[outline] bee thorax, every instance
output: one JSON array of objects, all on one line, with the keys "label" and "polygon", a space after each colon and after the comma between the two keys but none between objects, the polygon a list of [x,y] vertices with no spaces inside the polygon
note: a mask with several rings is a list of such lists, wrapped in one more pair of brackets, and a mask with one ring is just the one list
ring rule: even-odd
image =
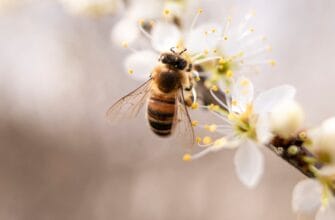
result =
[{"label": "bee thorax", "polygon": [[156,79],[157,85],[160,90],[165,93],[168,93],[173,91],[179,88],[181,83],[180,81],[181,81],[179,72],[172,70],[166,70],[168,71],[163,71],[159,73],[159,75]]}]

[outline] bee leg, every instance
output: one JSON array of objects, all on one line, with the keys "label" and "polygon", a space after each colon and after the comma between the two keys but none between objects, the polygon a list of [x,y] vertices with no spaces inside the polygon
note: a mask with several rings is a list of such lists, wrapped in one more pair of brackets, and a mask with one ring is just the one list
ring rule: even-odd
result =
[{"label": "bee leg", "polygon": [[192,68],[193,67],[191,63],[187,66],[189,67],[185,70],[188,72],[191,72]]},{"label": "bee leg", "polygon": [[189,86],[184,88],[184,90],[188,92],[192,90],[193,89],[193,85],[191,85]]},{"label": "bee leg", "polygon": [[188,92],[192,90],[193,88],[193,83],[191,79],[189,77],[188,82],[189,85],[188,86],[183,89]]}]

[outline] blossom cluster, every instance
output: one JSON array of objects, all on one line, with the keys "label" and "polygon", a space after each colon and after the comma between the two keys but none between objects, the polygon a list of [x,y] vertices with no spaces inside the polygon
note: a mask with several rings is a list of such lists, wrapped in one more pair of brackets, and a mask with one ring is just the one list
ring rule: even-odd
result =
[{"label": "blossom cluster", "polygon": [[[335,118],[331,118],[322,123],[320,127],[310,128],[304,127],[305,114],[302,107],[295,99],[296,89],[291,85],[281,85],[255,95],[254,86],[250,79],[250,75],[261,72],[268,66],[276,66],[276,61],[270,58],[271,47],[264,36],[258,35],[250,21],[256,15],[253,10],[238,18],[228,14],[215,21],[203,21],[202,14],[207,13],[191,0],[167,0],[163,1],[151,0],[134,1],[123,3],[124,13],[112,29],[111,34],[112,42],[132,51],[125,59],[124,65],[126,73],[136,80],[143,81],[147,79],[155,66],[160,53],[168,51],[172,48],[179,50],[188,49],[183,55],[193,66],[192,73],[198,87],[204,87],[206,92],[194,89],[194,101],[192,105],[193,110],[199,109],[207,115],[212,115],[216,118],[215,123],[202,123],[196,120],[191,121],[196,131],[201,130],[209,135],[202,137],[198,136],[195,141],[198,147],[195,153],[187,153],[182,157],[186,162],[198,159],[210,153],[218,152],[224,149],[236,149],[234,160],[236,173],[242,183],[251,188],[257,185],[264,171],[264,157],[262,153],[262,148],[268,148],[307,176],[309,178],[298,183],[293,191],[292,206],[294,211],[300,213],[316,213],[316,220],[335,219]],[[94,2],[110,5],[114,10],[121,1],[103,0]],[[89,8],[89,1],[82,0],[85,4],[85,9]]]}]

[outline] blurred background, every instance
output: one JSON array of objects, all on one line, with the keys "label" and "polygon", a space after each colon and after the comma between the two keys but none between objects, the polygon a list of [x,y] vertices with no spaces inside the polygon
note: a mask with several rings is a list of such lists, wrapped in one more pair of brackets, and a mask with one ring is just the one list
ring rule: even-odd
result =
[{"label": "blurred background", "polygon": [[[255,190],[247,190],[235,177],[232,151],[222,151],[191,163],[186,163],[180,160],[185,150],[171,140],[159,139],[147,128],[144,117],[139,117],[135,120],[117,125],[110,125],[105,118],[105,113],[110,104],[140,84],[126,76],[122,63],[125,56],[128,52],[112,44],[110,40],[110,31],[120,15],[98,17],[80,16],[69,12],[58,0],[21,0],[11,1],[1,0],[0,16],[0,219],[20,220],[87,219],[153,220],[188,219],[196,220],[249,219],[254,220],[313,219],[307,216],[298,216],[291,212],[291,192],[295,184],[305,177],[266,149],[266,169],[264,178]],[[243,1],[234,2],[256,10],[257,28],[267,35],[273,47],[273,57],[279,62],[276,67],[255,77],[257,92],[282,83],[289,83],[297,87],[299,100],[306,110],[307,126],[313,126],[334,114],[335,70],[334,60],[335,42],[335,2],[330,0],[319,1],[307,0],[283,0],[271,1],[261,0]],[[210,0],[206,6],[221,9]]]}]

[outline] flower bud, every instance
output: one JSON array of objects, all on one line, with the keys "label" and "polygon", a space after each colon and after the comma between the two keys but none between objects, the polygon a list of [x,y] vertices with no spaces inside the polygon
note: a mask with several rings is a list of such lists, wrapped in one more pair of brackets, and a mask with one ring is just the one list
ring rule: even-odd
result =
[{"label": "flower bud", "polygon": [[318,128],[310,132],[311,137],[313,142],[313,146],[312,150],[321,161],[328,164],[331,163],[331,164],[335,164],[335,117],[328,119],[322,123],[321,127]]},{"label": "flower bud", "polygon": [[298,103],[292,100],[288,101],[286,101],[281,103],[274,107],[273,111],[271,112],[270,119],[270,123],[271,129],[273,133],[280,136],[284,138],[288,138],[293,135],[301,128],[304,118],[304,114],[302,109]]}]

